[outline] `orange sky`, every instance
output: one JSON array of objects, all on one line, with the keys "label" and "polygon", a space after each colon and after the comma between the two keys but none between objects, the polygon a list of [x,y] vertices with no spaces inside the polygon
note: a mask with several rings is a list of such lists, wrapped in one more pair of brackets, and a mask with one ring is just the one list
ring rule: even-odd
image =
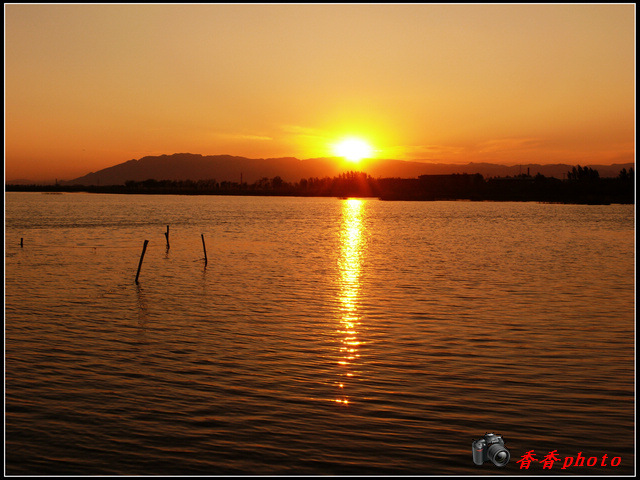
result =
[{"label": "orange sky", "polygon": [[415,5],[5,5],[5,179],[69,179],[142,156],[186,152],[208,155],[229,154],[254,158],[288,156],[307,158],[334,155],[330,146],[345,135],[359,136],[373,144],[376,157],[451,163],[488,162],[509,164],[532,163],[606,164],[635,161],[635,5]]}]

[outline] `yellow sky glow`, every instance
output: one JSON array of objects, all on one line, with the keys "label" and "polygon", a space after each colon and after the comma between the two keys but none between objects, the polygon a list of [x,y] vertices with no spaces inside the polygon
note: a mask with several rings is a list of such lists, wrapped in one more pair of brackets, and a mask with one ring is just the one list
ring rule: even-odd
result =
[{"label": "yellow sky glow", "polygon": [[507,164],[531,163],[610,164],[635,160],[635,4],[535,5],[440,5],[416,4],[288,5],[284,4],[94,5],[5,4],[5,179],[69,179],[142,156],[188,152],[206,155],[227,154],[258,158],[293,156],[301,159],[335,155],[332,145],[346,132],[355,132],[374,147],[376,157],[444,163],[489,162]]}]

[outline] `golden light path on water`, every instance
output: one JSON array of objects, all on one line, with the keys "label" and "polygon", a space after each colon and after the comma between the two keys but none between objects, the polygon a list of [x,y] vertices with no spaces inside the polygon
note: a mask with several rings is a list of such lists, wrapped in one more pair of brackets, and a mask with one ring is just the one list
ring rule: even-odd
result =
[{"label": "golden light path on water", "polygon": [[345,370],[340,374],[342,378],[338,385],[340,393],[336,401],[346,405],[350,402],[346,382],[353,377],[353,362],[359,357],[358,350],[360,343],[358,339],[358,327],[360,323],[358,308],[358,299],[360,292],[360,277],[362,264],[363,234],[362,216],[363,210],[363,201],[358,199],[348,199],[342,203],[342,221],[340,230],[341,242],[341,253],[339,259],[339,275],[340,323],[338,331],[341,340],[339,365]]}]

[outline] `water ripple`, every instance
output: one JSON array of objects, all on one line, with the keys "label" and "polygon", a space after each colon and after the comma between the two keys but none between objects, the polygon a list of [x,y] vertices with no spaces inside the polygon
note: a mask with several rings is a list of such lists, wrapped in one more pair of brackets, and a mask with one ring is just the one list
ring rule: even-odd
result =
[{"label": "water ripple", "polygon": [[[519,471],[515,459],[531,448],[543,455],[555,448],[563,455],[622,456],[617,475],[634,472],[634,264],[633,208],[491,203],[389,203],[367,200],[202,197],[36,196],[7,194],[6,237],[26,237],[25,247],[8,243],[5,256],[6,470],[10,475],[413,475],[542,473]],[[491,429],[505,436],[513,461],[502,471],[471,463],[470,442]],[[144,239],[150,239],[138,286],[133,283]],[[200,234],[207,238],[208,265],[204,265]],[[171,224],[171,249],[165,249],[165,224]],[[611,474],[603,467],[594,467],[579,474]]]}]

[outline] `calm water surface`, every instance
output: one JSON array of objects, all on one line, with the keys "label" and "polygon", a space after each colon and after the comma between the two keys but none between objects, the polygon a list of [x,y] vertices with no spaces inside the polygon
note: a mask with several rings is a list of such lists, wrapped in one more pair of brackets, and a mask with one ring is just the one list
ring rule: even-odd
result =
[{"label": "calm water surface", "polygon": [[[6,474],[110,475],[247,474],[257,475],[622,474],[634,474],[634,206],[586,206],[525,203],[418,202],[300,198],[218,197],[5,193],[5,225],[5,445]],[[505,468],[473,465],[470,443],[488,431],[503,435],[512,460]],[[521,470],[517,461],[531,449],[541,461],[553,449],[561,459],[570,456],[598,457],[598,466],[545,470],[541,462]],[[134,281],[144,240],[149,240],[137,286]],[[621,459],[618,467],[599,466],[603,454]],[[205,239],[208,261],[205,266],[201,233]],[[164,233],[170,225],[168,250]]]}]

